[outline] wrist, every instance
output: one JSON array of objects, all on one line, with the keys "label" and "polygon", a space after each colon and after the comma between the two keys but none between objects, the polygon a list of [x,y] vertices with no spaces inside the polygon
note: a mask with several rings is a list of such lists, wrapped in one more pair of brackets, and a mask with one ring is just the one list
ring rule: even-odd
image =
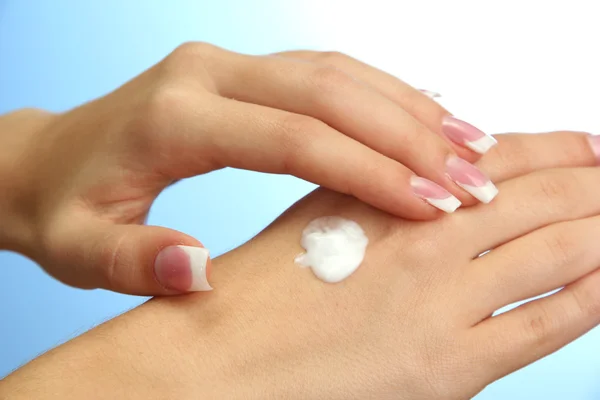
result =
[{"label": "wrist", "polygon": [[33,109],[23,109],[0,117],[0,249],[16,251],[32,258],[35,247],[36,237],[38,237],[35,207],[35,193],[38,191],[34,184],[34,178],[38,172],[37,157],[33,154],[34,145],[43,131],[54,119],[55,115],[41,110]]}]

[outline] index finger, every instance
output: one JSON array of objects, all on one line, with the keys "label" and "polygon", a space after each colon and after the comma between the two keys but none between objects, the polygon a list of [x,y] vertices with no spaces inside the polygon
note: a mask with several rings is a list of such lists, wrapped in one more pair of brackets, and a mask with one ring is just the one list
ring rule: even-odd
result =
[{"label": "index finger", "polygon": [[337,52],[295,51],[279,52],[275,55],[286,57],[315,61],[335,66],[366,83],[375,89],[381,94],[400,106],[409,114],[420,122],[432,132],[437,134],[448,143],[459,156],[472,162],[480,158],[481,154],[486,153],[495,143],[493,138],[472,125],[455,117],[424,91],[415,88],[393,75],[347,55]]},{"label": "index finger", "polygon": [[[173,179],[190,177],[205,172],[207,163],[215,167],[231,167],[271,173],[290,174],[341,193],[352,195],[372,206],[407,219],[430,220],[443,215],[438,209],[448,212],[454,211],[460,204],[459,200],[433,182],[417,176],[408,168],[334,129],[317,119],[276,109],[215,96],[210,100],[211,108],[198,107],[198,102],[183,102],[178,108],[190,107],[189,112],[184,112],[193,120],[175,125],[176,136],[170,135],[165,136],[178,157],[155,158],[160,164],[156,166],[161,173]],[[205,153],[208,157],[197,157]]]}]

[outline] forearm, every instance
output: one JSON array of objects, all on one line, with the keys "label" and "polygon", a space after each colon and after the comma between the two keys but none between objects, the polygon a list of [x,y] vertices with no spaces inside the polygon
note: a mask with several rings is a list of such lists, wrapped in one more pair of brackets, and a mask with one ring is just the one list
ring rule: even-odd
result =
[{"label": "forearm", "polygon": [[53,115],[44,111],[32,109],[24,109],[0,116],[0,249],[12,250],[30,254],[32,245],[35,241],[36,229],[31,213],[33,205],[36,188],[32,186],[36,165],[34,158],[31,153],[31,144],[35,142],[41,130],[51,122]]},{"label": "forearm", "polygon": [[[341,318],[336,309],[362,306],[351,302],[341,304],[336,301],[336,292],[351,290],[343,283],[337,285],[325,284],[316,279],[308,269],[301,269],[293,264],[294,256],[300,252],[299,233],[311,218],[334,213],[354,217],[371,209],[347,197],[321,191],[304,200],[254,240],[215,260],[211,280],[215,288],[213,292],[174,298],[155,299],[133,311],[122,316],[43,356],[8,378],[5,391],[9,392],[20,386],[24,399],[40,394],[56,393],[57,398],[90,398],[90,393],[102,393],[102,397],[118,398],[127,392],[127,398],[135,399],[170,398],[195,398],[262,399],[353,398],[357,393],[356,382],[343,382],[331,377],[329,370],[350,362],[352,354],[345,354],[323,363],[322,358],[338,350],[326,338],[345,336],[343,328],[359,321],[347,321],[327,326],[318,323],[325,313],[330,319]],[[371,223],[379,212],[364,216]]]}]

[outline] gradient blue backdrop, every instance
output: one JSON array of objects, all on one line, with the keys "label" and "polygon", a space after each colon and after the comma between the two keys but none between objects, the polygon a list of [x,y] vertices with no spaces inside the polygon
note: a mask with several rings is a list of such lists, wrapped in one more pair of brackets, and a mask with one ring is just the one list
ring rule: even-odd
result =
[{"label": "gradient blue backdrop", "polygon": [[[294,48],[320,48],[320,38],[307,23],[309,12],[301,1],[264,0],[194,1],[68,1],[0,0],[0,113],[21,107],[34,106],[57,111],[65,110],[108,92],[159,60],[182,42],[192,40],[209,41],[234,50],[250,53],[262,53]],[[105,320],[141,303],[144,299],[100,291],[82,291],[66,287],[52,280],[30,261],[15,254],[0,251],[0,377],[39,354]],[[151,212],[150,223],[179,229],[202,240],[215,256],[242,243],[266,225],[292,203],[312,189],[311,185],[294,178],[225,170],[180,183],[162,194]],[[557,356],[565,363],[576,364],[568,349],[577,346],[598,352],[597,335],[585,337],[553,356],[551,364],[545,360],[488,388],[477,399],[600,399],[599,364],[578,365],[572,369],[556,369]],[[556,381],[567,382],[568,388],[551,383]],[[537,383],[535,391],[530,390],[532,381]]]}]

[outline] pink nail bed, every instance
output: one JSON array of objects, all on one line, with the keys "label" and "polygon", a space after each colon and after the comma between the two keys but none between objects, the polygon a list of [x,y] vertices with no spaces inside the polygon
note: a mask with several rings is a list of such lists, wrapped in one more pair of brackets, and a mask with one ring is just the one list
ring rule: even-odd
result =
[{"label": "pink nail bed", "polygon": [[207,291],[212,289],[207,279],[207,268],[209,253],[207,249],[201,247],[185,246],[179,245],[164,248],[156,257],[154,268],[156,278],[163,287],[181,292],[196,291]]},{"label": "pink nail bed", "polygon": [[486,153],[490,148],[497,144],[496,139],[468,123],[452,116],[446,116],[442,122],[442,132],[451,140],[457,144],[470,149],[475,152],[482,154]]},{"label": "pink nail bed", "polygon": [[453,156],[448,158],[446,165],[448,176],[459,186],[483,203],[488,203],[495,198],[498,193],[498,189],[496,187],[486,175],[476,167],[468,162],[458,157]]},{"label": "pink nail bed", "polygon": [[461,204],[461,202],[449,192],[437,184],[427,179],[421,177],[413,176],[411,179],[410,183],[414,193],[431,205],[447,213],[453,213]]}]

